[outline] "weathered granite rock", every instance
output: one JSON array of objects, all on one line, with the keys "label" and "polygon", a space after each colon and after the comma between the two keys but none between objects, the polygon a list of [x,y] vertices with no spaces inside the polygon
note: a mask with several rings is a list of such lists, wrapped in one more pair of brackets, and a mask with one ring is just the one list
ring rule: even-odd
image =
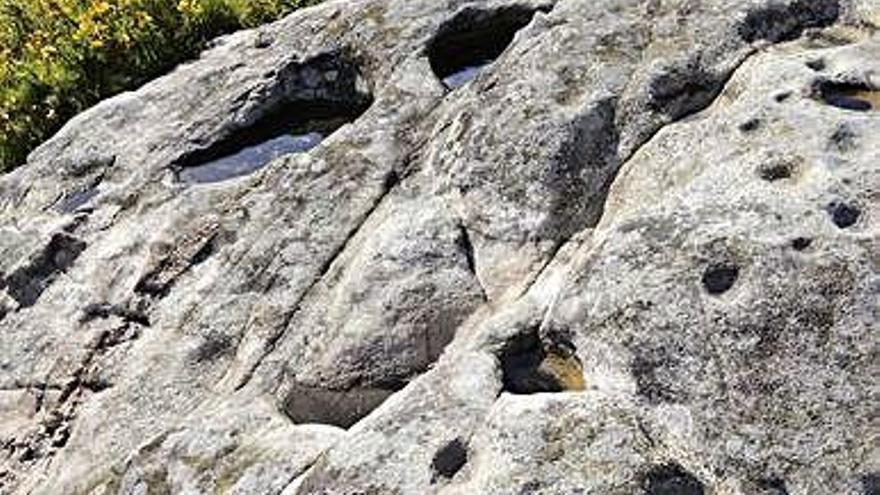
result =
[{"label": "weathered granite rock", "polygon": [[[221,38],[198,59],[138,90],[111,99],[79,115],[0,184],[0,494],[572,494],[876,494],[880,488],[880,360],[876,331],[880,317],[880,161],[874,152],[880,129],[880,4],[871,0],[487,0],[350,0],[326,2],[266,27]],[[204,166],[293,129],[325,140],[201,184],[186,180],[188,167]]]}]

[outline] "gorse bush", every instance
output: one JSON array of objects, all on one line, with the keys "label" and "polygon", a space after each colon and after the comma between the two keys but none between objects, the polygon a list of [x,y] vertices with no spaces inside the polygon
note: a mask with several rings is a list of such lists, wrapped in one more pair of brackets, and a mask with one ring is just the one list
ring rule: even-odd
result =
[{"label": "gorse bush", "polygon": [[23,163],[28,152],[55,132],[72,116],[106,97],[135,87],[167,71],[175,65],[197,54],[212,37],[241,28],[254,26],[277,18],[297,8],[318,2],[314,0],[0,0],[0,171],[8,170]]}]

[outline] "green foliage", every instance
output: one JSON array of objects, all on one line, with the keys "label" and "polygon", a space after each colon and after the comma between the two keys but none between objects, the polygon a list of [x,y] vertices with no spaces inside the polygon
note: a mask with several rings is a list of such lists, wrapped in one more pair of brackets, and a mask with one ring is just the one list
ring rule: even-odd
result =
[{"label": "green foliage", "polygon": [[198,53],[208,40],[220,34],[270,21],[317,0],[0,0],[0,171],[8,170],[23,163],[28,152],[55,132],[72,116],[104,98],[139,85]]}]

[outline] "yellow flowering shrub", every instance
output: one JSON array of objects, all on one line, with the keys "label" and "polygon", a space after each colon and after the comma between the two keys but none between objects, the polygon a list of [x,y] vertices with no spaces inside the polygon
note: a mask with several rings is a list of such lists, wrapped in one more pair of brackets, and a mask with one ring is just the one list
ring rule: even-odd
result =
[{"label": "yellow flowering shrub", "polygon": [[195,55],[209,39],[221,34],[273,20],[297,8],[318,0],[0,0],[0,171],[11,169],[23,163],[29,151],[56,131],[72,116],[106,97],[135,87],[167,71],[175,65]]}]

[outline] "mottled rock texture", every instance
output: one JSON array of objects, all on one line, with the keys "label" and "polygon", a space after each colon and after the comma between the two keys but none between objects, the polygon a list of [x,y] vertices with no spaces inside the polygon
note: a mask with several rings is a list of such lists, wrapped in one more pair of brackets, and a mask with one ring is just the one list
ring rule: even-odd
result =
[{"label": "mottled rock texture", "polygon": [[[111,99],[78,116],[15,171],[0,178],[0,493],[47,495],[235,494],[332,495],[486,494],[877,495],[880,485],[880,6],[876,0],[336,0],[297,13],[275,24],[220,39],[198,59],[135,91]],[[280,156],[253,173],[209,184],[183,181],[184,170],[242,149],[290,118],[300,127],[329,113],[349,121],[312,150]],[[440,81],[459,69],[482,67],[475,79],[451,90]]]}]

